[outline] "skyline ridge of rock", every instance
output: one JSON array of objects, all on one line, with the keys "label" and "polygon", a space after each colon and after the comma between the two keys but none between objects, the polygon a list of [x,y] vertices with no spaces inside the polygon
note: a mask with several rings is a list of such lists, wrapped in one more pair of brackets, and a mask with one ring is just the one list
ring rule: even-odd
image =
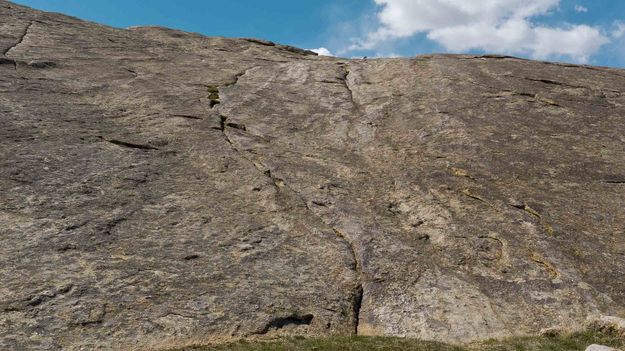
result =
[{"label": "skyline ridge of rock", "polygon": [[58,14],[46,13],[0,0],[0,301],[0,349],[124,349],[259,335],[394,335],[453,342],[536,334],[546,328],[577,330],[597,315],[625,317],[625,120],[625,70],[535,61],[499,55],[424,55],[411,58],[355,60],[318,56],[310,51],[257,39],[211,37],[158,27],[113,28]]}]

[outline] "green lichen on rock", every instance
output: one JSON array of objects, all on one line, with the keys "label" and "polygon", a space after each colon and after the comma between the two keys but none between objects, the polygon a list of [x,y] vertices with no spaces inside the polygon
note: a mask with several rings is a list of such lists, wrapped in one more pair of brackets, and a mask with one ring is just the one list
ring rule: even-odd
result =
[{"label": "green lichen on rock", "polygon": [[210,85],[208,87],[207,85],[208,98],[210,101],[210,107],[212,107],[215,105],[220,103],[220,98],[219,91],[218,87]]},{"label": "green lichen on rock", "polygon": [[219,90],[217,87],[208,85],[210,86],[207,86],[207,91],[209,94],[208,98],[212,100],[219,100]]}]

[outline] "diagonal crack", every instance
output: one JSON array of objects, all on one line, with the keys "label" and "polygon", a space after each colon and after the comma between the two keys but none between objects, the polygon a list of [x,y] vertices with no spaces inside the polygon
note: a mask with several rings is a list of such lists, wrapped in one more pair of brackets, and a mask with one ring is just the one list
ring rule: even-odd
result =
[{"label": "diagonal crack", "polygon": [[527,77],[521,77],[522,79],[534,82],[545,83],[543,84],[561,86],[573,88],[577,88],[590,89],[590,88],[584,86],[578,85],[574,85],[548,79],[539,79]]},{"label": "diagonal crack", "polygon": [[345,88],[348,92],[350,101],[353,106],[354,110],[359,113],[362,113],[362,109],[360,105],[355,101],[354,96],[353,90],[351,88],[349,82],[349,77],[351,73],[350,69],[348,64],[343,64],[342,67],[344,71],[341,80]]},{"label": "diagonal crack", "polygon": [[101,136],[98,136],[99,139],[106,141],[110,143],[118,146],[137,149],[146,150],[158,150],[158,148],[147,144],[141,144],[130,142],[114,139],[108,139]]},{"label": "diagonal crack", "polygon": [[[209,103],[209,107],[212,109],[217,105],[221,103],[220,91],[219,86],[207,85]],[[239,78],[243,76],[249,72],[252,69],[256,68],[261,66],[254,66],[249,68],[244,71],[237,73],[232,77],[231,81],[227,82],[220,87],[226,88],[234,85],[238,83]]]},{"label": "diagonal crack", "polygon": [[[256,161],[247,156],[243,151],[238,148],[236,144],[228,135],[227,128],[231,128],[246,132],[245,127],[241,128],[239,123],[228,123],[228,116],[220,115],[220,130],[224,138],[234,151],[251,164],[261,173],[266,177],[270,179],[278,191],[285,189],[296,196],[302,203],[306,210],[314,216],[318,220],[333,231],[337,237],[341,238],[349,248],[351,257],[354,264],[353,269],[357,275],[357,284],[353,289],[351,302],[353,310],[354,334],[358,334],[358,329],[363,298],[363,277],[362,264],[353,242],[343,233],[328,223],[310,207],[307,201],[303,195],[288,184],[281,178],[277,177],[265,164]],[[229,87],[236,85],[241,77],[248,73],[252,69],[259,66],[255,66],[240,74],[235,75],[232,83],[225,85]],[[359,106],[354,102],[352,93],[346,81],[349,72],[346,68],[344,81],[346,86],[350,93],[350,97],[355,109],[359,109]]]},{"label": "diagonal crack", "polygon": [[250,68],[249,68],[242,72],[240,72],[234,75],[231,81],[223,85],[223,87],[230,87],[236,85],[241,77],[245,75],[251,70],[261,66],[254,66]]},{"label": "diagonal crack", "polygon": [[[243,158],[252,164],[257,170],[270,179],[278,191],[285,189],[297,196],[308,211],[322,223],[327,226],[339,237],[345,242],[350,249],[350,253],[354,264],[353,268],[356,272],[358,276],[358,283],[353,292],[352,300],[354,324],[354,333],[357,334],[363,297],[363,286],[362,282],[363,278],[362,266],[354,244],[344,233],[330,225],[320,216],[311,208],[303,195],[292,187],[281,178],[277,177],[267,166],[260,162],[256,162],[243,153],[227,135],[226,129],[229,124],[225,124],[222,132],[229,145]],[[228,118],[222,116],[224,123]]]},{"label": "diagonal crack", "polygon": [[34,21],[30,21],[28,25],[27,25],[19,38],[16,42],[16,43],[11,46],[7,48],[3,51],[3,55],[5,56],[13,49],[22,43],[27,35],[30,29],[34,23]]}]

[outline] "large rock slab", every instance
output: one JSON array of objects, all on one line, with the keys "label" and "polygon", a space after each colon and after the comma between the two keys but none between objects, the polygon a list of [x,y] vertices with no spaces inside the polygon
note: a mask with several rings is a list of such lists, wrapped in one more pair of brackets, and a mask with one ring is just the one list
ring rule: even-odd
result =
[{"label": "large rock slab", "polygon": [[545,328],[574,329],[583,326],[587,317],[602,314],[625,317],[625,70],[536,62],[507,57],[434,55],[403,59],[350,60],[315,56],[310,52],[261,40],[213,38],[156,27],[115,29],[60,15],[41,12],[0,1],[0,348],[64,350],[125,348],[267,334],[334,334],[397,335],[455,342],[536,333]]}]

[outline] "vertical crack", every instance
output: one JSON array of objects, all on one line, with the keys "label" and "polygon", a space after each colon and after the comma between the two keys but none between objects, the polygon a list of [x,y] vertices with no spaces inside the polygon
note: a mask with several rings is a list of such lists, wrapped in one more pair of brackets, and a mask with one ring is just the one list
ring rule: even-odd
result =
[{"label": "vertical crack", "polygon": [[[228,116],[220,115],[220,124],[218,128],[222,133],[225,140],[236,153],[240,155],[243,159],[252,164],[260,173],[269,178],[278,191],[285,189],[296,196],[306,209],[310,213],[318,220],[333,231],[349,248],[353,264],[352,269],[356,272],[357,278],[356,286],[353,289],[351,299],[354,328],[354,334],[358,334],[360,315],[364,293],[363,285],[362,283],[363,279],[362,264],[357,253],[354,243],[343,233],[329,224],[309,206],[304,196],[274,174],[269,167],[260,162],[256,162],[239,149],[235,143],[228,135],[227,128],[231,128],[245,131],[245,128],[241,128],[239,124],[228,122]],[[348,68],[345,68],[344,84],[350,93],[350,97],[355,109],[359,110],[359,106],[354,102],[352,92],[347,83],[347,77],[349,73]],[[225,87],[230,87],[236,85],[241,77],[248,73],[253,67],[234,76],[232,82],[226,84]]]},{"label": "vertical crack", "polygon": [[[358,330],[360,322],[360,314],[362,306],[362,302],[364,297],[362,264],[360,261],[354,242],[348,238],[345,234],[335,228],[330,226],[336,234],[337,236],[341,237],[346,244],[350,247],[352,257],[355,263],[354,269],[358,276],[358,284],[355,288],[353,294],[353,308],[355,329],[353,334],[358,334]],[[341,80],[348,93],[349,99],[353,107],[354,115],[359,116],[363,115],[362,107],[357,103],[354,97],[354,93],[349,83],[349,77],[351,73],[348,62],[347,64],[342,65],[343,73]],[[317,216],[321,221],[325,223],[321,217]],[[307,208],[313,212],[306,203]],[[302,196],[302,200],[305,201]]]},{"label": "vertical crack", "polygon": [[33,24],[34,24],[34,21],[30,21],[30,22],[25,28],[18,40],[17,39],[16,43],[11,46],[7,48],[3,51],[3,55],[6,56],[11,50],[15,48],[23,42]]},{"label": "vertical crack", "polygon": [[359,113],[361,113],[361,106],[355,101],[354,96],[353,90],[351,88],[349,82],[349,77],[351,73],[350,69],[349,68],[349,64],[345,64],[340,67],[342,67],[344,71],[340,81],[342,81],[345,88],[348,92],[350,101],[353,106],[354,110]]},{"label": "vertical crack", "polygon": [[349,123],[347,136],[357,143],[365,142],[366,138],[362,140],[363,134],[362,129],[359,129],[358,125],[363,125],[369,128],[377,129],[377,125],[374,121],[367,119],[370,117],[365,111],[362,105],[358,102],[351,84],[350,83],[351,72],[349,63],[344,63],[340,66],[343,70],[341,77],[338,77],[348,94],[349,101],[352,105],[351,110],[351,115],[349,118]]},{"label": "vertical crack", "polygon": [[354,322],[354,334],[358,335],[358,330],[360,322],[360,313],[362,306],[362,302],[364,294],[362,283],[362,275],[361,271],[357,271],[360,276],[358,286],[356,287],[353,304]]},{"label": "vertical crack", "polygon": [[[219,87],[212,85],[207,85],[207,90],[209,102],[209,107],[212,109],[217,105],[221,103],[220,95],[220,91]],[[247,74],[250,70],[261,66],[254,66],[249,68],[244,71],[237,73],[232,77],[231,81],[227,82],[220,87],[225,88],[238,84],[239,78]]]},{"label": "vertical crack", "polygon": [[353,316],[354,320],[354,334],[358,335],[358,330],[360,322],[360,314],[364,294],[362,264],[357,253],[355,245],[344,233],[324,222],[323,218],[314,213],[306,204],[307,208],[324,223],[330,227],[335,233],[339,237],[347,244],[350,249],[354,265],[353,269],[356,273],[358,277],[357,285],[354,289],[352,299]]}]

